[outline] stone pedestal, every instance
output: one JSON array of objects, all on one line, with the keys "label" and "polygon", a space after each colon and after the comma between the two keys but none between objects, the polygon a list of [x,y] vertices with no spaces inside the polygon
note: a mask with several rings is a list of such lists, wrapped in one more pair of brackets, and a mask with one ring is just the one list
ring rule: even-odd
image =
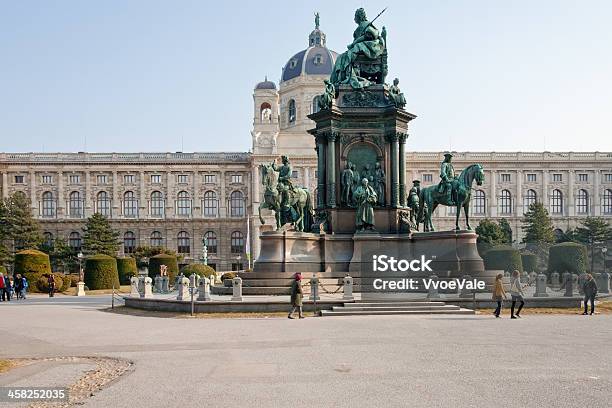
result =
[{"label": "stone pedestal", "polygon": [[163,276],[161,280],[161,292],[164,293],[169,293],[170,289],[169,288],[169,277],[167,276]]},{"label": "stone pedestal", "polygon": [[154,281],[155,281],[154,287],[155,285],[155,291],[159,293],[162,293],[163,289],[162,288],[162,277],[160,276],[156,276]]},{"label": "stone pedestal", "polygon": [[572,274],[568,273],[566,273],[562,276],[564,277],[564,281],[563,283],[565,291],[563,296],[566,297],[573,297],[573,288],[574,286]]},{"label": "stone pedestal", "polygon": [[177,300],[188,300],[189,298],[189,279],[183,276],[178,279],[177,286],[178,293],[177,296]]},{"label": "stone pedestal", "polygon": [[239,277],[234,277],[232,281],[232,289],[233,289],[231,301],[242,301],[242,279]]},{"label": "stone pedestal", "polygon": [[552,273],[551,274],[551,288],[555,290],[559,289],[560,285],[560,279],[559,274],[558,272],[554,272]]},{"label": "stone pedestal", "polygon": [[210,291],[210,281],[207,277],[203,277],[199,279],[198,286],[198,296],[197,300],[200,301],[209,301],[211,300]]},{"label": "stone pedestal", "polygon": [[343,300],[350,301],[354,300],[353,293],[353,278],[348,275],[344,277],[343,282]]},{"label": "stone pedestal", "polygon": [[437,288],[434,284],[439,281],[439,277],[435,275],[431,275],[429,278],[432,283],[432,284],[429,288],[427,296],[428,299],[438,299],[441,297]]},{"label": "stone pedestal", "polygon": [[538,274],[536,278],[536,290],[534,296],[537,297],[547,297],[549,296],[547,292],[547,279],[546,275],[542,274]]},{"label": "stone pedestal", "polygon": [[78,282],[77,285],[77,292],[76,296],[85,296],[85,289],[84,291],[85,284],[84,282]]},{"label": "stone pedestal", "polygon": [[587,273],[581,273],[578,277],[577,284],[579,295],[583,296],[584,295],[583,286],[587,279],[586,274]]},{"label": "stone pedestal", "polygon": [[[463,298],[466,298],[473,297],[474,291],[469,289],[466,288],[468,287],[464,287],[460,292],[459,296]],[[472,280],[472,277],[469,275],[464,275],[463,278],[465,282]]]},{"label": "stone pedestal", "polygon": [[151,298],[152,296],[152,279],[148,276],[144,278],[143,283],[143,292],[141,292],[141,298]]},{"label": "stone pedestal", "polygon": [[602,272],[597,278],[597,280],[598,292],[604,294],[609,294],[610,292],[610,274],[607,272]]},{"label": "stone pedestal", "polygon": [[130,278],[131,288],[130,296],[140,296],[139,285],[139,278],[134,276],[135,277]]}]

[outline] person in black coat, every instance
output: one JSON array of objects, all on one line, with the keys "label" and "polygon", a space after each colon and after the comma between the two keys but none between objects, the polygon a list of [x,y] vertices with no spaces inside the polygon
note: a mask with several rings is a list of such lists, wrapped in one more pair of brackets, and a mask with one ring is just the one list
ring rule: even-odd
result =
[{"label": "person in black coat", "polygon": [[598,290],[597,285],[591,274],[586,274],[586,278],[582,286],[583,291],[584,295],[584,311],[583,315],[588,315],[588,301],[591,305],[591,310],[590,315],[594,315],[595,305],[595,298]]}]

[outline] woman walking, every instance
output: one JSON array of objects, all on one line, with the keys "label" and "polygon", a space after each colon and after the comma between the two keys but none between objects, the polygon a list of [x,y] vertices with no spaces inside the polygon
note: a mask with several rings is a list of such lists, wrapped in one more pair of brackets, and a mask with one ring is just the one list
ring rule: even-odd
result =
[{"label": "woman walking", "polygon": [[[511,319],[521,318],[520,313],[524,305],[524,296],[523,287],[520,281],[520,274],[518,270],[515,270],[512,274],[512,278],[510,287],[510,291],[512,300],[511,309]],[[516,302],[520,302],[518,309],[516,313],[514,313]]]},{"label": "woman walking", "polygon": [[291,292],[291,298],[292,308],[288,316],[289,319],[294,319],[292,315],[297,309],[298,315],[300,319],[304,318],[302,308],[302,301],[303,291],[301,283],[302,277],[300,273],[295,273],[295,279],[292,285]]},{"label": "woman walking", "polygon": [[505,290],[503,286],[503,274],[499,273],[496,277],[493,293],[493,300],[497,302],[497,307],[495,310],[494,314],[496,318],[500,318],[501,311],[502,307],[502,300],[507,300],[507,295]]},{"label": "woman walking", "polygon": [[49,297],[54,297],[55,285],[55,279],[53,274],[51,272],[48,276],[48,283]]}]

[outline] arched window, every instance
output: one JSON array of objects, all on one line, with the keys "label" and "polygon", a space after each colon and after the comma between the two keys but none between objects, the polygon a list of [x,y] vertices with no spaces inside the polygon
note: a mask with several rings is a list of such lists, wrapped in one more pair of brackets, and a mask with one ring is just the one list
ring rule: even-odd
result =
[{"label": "arched window", "polygon": [[582,214],[587,214],[588,212],[588,192],[583,189],[579,189],[576,198],[576,207],[577,213]]},{"label": "arched window", "polygon": [[83,218],[83,203],[80,192],[76,191],[72,191],[69,196],[69,213],[70,217],[75,218]]},{"label": "arched window", "polygon": [[124,235],[124,253],[127,254],[134,253],[136,248],[136,239],[135,234],[131,231],[127,231]]},{"label": "arched window", "polygon": [[182,231],[178,233],[177,238],[177,252],[181,254],[189,254],[190,252],[190,238],[188,232],[184,231]]},{"label": "arched window", "polygon": [[511,195],[510,191],[506,190],[502,190],[500,197],[500,213],[503,214],[511,214],[512,212],[512,204]]},{"label": "arched window", "polygon": [[51,249],[53,248],[54,242],[54,237],[52,233],[50,232],[44,232],[43,237],[43,244],[46,248]]},{"label": "arched window", "polygon": [[551,200],[551,210],[552,214],[562,214],[563,212],[563,196],[561,191],[557,189],[556,189],[552,191]]},{"label": "arched window", "polygon": [[244,252],[244,240],[242,232],[238,231],[234,231],[231,235],[231,253],[236,254],[240,254]]},{"label": "arched window", "polygon": [[74,250],[72,251],[77,252],[77,253],[81,251],[81,237],[79,232],[71,232],[69,236],[69,246]]},{"label": "arched window", "polygon": [[138,203],[134,192],[130,191],[124,192],[123,209],[123,215],[126,217],[136,217],[138,212]]},{"label": "arched window", "polygon": [[104,191],[102,191],[97,194],[96,199],[96,212],[106,217],[110,217],[111,206],[110,199],[108,193]]},{"label": "arched window", "polygon": [[177,198],[177,213],[178,215],[189,216],[191,213],[191,203],[189,195],[190,194],[186,191],[182,191],[178,193]]},{"label": "arched window", "polygon": [[216,192],[212,191],[208,191],[204,193],[203,205],[204,217],[216,217],[218,213],[218,202]]},{"label": "arched window", "polygon": [[558,228],[557,228],[553,230],[553,232],[555,239],[557,242],[562,239],[565,235],[565,234],[562,229]]},{"label": "arched window", "polygon": [[241,191],[233,191],[230,196],[230,217],[240,217],[244,216],[245,212],[245,204],[243,194]]},{"label": "arched window", "polygon": [[53,193],[49,191],[43,193],[42,198],[42,216],[45,217],[51,218],[56,216],[56,202],[53,196]]},{"label": "arched window", "polygon": [[154,231],[151,233],[150,240],[150,245],[154,247],[160,247],[164,244],[163,243],[162,233],[158,231]]},{"label": "arched window", "polygon": [[529,207],[537,202],[537,194],[535,190],[531,189],[528,189],[524,198],[524,212],[525,212],[529,211]]},{"label": "arched window", "polygon": [[612,190],[610,189],[605,189],[603,197],[602,210],[604,214],[608,215],[612,214]]},{"label": "arched window", "polygon": [[261,105],[260,110],[260,118],[262,122],[267,123],[271,122],[272,120],[272,111],[271,106],[269,103],[265,102]]},{"label": "arched window", "polygon": [[311,113],[316,113],[320,111],[319,102],[319,100],[320,96],[318,95],[313,98],[312,105]]},{"label": "arched window", "polygon": [[204,240],[207,247],[207,250],[209,254],[216,254],[217,252],[217,238],[216,233],[212,231],[209,231],[204,234]]},{"label": "arched window", "polygon": [[296,121],[296,103],[294,99],[290,99],[288,105],[288,120],[289,124],[294,124]]},{"label": "arched window", "polygon": [[151,216],[158,217],[162,217],[164,214],[164,202],[163,195],[160,191],[155,191],[151,193],[151,202],[150,206]]},{"label": "arched window", "polygon": [[486,211],[486,196],[484,191],[480,190],[476,190],[475,193],[474,197],[473,214],[478,215],[485,215]]}]

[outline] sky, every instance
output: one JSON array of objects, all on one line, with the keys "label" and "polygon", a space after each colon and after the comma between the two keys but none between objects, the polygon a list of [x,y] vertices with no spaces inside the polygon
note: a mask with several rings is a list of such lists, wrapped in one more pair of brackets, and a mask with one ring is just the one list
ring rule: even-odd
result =
[{"label": "sky", "polygon": [[612,151],[612,2],[606,0],[574,1],[559,0],[513,1],[468,0],[340,1],[277,2],[178,0],[107,0],[103,1],[59,0],[0,0],[0,152],[29,152],[248,151],[251,147],[253,87],[266,76],[278,83],[283,65],[297,52],[307,47],[309,32],[314,28],[313,13],[318,10],[329,48],[342,53],[352,40],[354,9],[364,7],[371,19],[385,6],[389,7],[376,24],[388,28],[389,80],[397,76],[408,103],[406,109],[418,116],[412,123],[407,148],[411,151],[545,151]]}]

